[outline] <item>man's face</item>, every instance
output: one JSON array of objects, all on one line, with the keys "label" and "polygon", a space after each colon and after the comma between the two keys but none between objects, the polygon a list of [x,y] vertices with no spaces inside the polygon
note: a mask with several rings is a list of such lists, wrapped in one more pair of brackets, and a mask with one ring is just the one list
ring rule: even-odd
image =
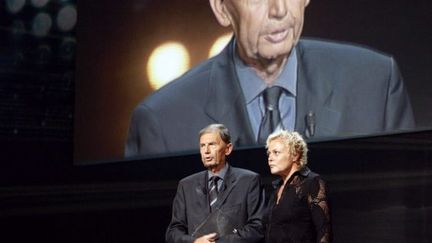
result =
[{"label": "man's face", "polygon": [[304,12],[309,0],[224,0],[227,10],[227,14],[236,36],[240,54],[243,59],[265,59],[269,60],[287,56],[298,41],[302,32]]},{"label": "man's face", "polygon": [[283,142],[278,139],[274,139],[269,143],[267,152],[268,158],[268,162],[270,169],[271,173],[276,175],[285,176],[289,175],[293,168],[297,170],[298,164],[295,163],[296,157],[291,154],[289,148]]},{"label": "man's face", "polygon": [[220,137],[219,133],[216,132],[204,133],[200,138],[200,148],[201,158],[204,166],[209,169],[221,169],[225,165],[226,157],[231,153],[232,149],[232,143],[226,144]]}]

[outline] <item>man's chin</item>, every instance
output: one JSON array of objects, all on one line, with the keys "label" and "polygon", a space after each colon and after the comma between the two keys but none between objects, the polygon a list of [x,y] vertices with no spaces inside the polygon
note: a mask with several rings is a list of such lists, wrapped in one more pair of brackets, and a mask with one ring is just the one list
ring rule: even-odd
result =
[{"label": "man's chin", "polygon": [[274,60],[280,58],[288,57],[292,49],[293,45],[283,44],[285,45],[267,45],[262,48],[261,49],[259,52],[259,56],[260,56],[265,59],[270,60]]},{"label": "man's chin", "polygon": [[217,164],[213,162],[208,162],[210,163],[204,163],[204,166],[209,169],[211,169],[217,166]]}]

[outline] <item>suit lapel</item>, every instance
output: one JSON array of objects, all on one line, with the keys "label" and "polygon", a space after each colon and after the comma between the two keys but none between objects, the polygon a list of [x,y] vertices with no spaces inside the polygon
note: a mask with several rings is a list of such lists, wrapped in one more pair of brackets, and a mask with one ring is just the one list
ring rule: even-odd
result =
[{"label": "suit lapel", "polygon": [[210,72],[209,87],[209,93],[205,106],[205,111],[210,118],[216,122],[225,124],[231,132],[233,145],[252,145],[255,141],[244,101],[244,96],[241,89],[235,69],[234,63],[232,59],[233,55],[232,50],[235,42],[233,38],[231,41],[223,51],[216,59]]},{"label": "suit lapel", "polygon": [[197,208],[201,208],[203,213],[202,215],[202,219],[204,219],[210,211],[209,202],[208,204],[207,185],[208,175],[207,171],[204,171],[200,177],[198,179],[197,184],[195,188],[196,196],[196,200]]},{"label": "suit lapel", "polygon": [[300,43],[297,46],[297,60],[298,65],[297,70],[297,84],[296,107],[296,115],[295,130],[303,134],[304,135],[305,128],[305,123],[304,119],[309,109],[309,103],[307,98],[307,94],[309,93],[306,76],[304,72],[302,56],[303,56],[302,48],[300,48]]},{"label": "suit lapel", "polygon": [[[297,73],[298,78],[297,83],[296,112],[296,119],[295,130],[303,134],[304,135],[306,127],[306,115],[310,112],[314,113],[315,117],[315,136],[325,137],[333,134],[340,121],[340,112],[331,106],[334,97],[335,83],[333,80],[329,80],[327,76],[321,75],[319,73],[319,61],[313,60],[308,60],[305,54],[305,48],[301,40],[296,47],[297,49],[298,68]],[[315,69],[314,65],[318,65]]]}]

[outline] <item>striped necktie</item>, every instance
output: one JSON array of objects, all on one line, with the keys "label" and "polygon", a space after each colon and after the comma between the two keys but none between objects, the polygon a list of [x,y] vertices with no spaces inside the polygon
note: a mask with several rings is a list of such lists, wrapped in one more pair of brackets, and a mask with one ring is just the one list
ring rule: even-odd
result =
[{"label": "striped necktie", "polygon": [[217,200],[218,192],[218,182],[220,178],[221,177],[215,176],[214,176],[210,178],[209,191],[209,202],[211,209],[213,209]]}]

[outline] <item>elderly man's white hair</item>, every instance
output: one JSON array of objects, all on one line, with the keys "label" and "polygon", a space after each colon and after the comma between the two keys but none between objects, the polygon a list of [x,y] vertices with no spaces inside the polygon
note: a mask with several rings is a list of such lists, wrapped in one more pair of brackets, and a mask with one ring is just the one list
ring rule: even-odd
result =
[{"label": "elderly man's white hair", "polygon": [[266,142],[266,148],[268,148],[270,142],[275,140],[279,140],[280,141],[288,148],[291,155],[297,154],[300,155],[298,161],[301,167],[302,167],[306,166],[307,162],[308,162],[307,157],[308,148],[306,143],[302,137],[298,132],[291,132],[284,130],[279,130],[269,135]]}]

